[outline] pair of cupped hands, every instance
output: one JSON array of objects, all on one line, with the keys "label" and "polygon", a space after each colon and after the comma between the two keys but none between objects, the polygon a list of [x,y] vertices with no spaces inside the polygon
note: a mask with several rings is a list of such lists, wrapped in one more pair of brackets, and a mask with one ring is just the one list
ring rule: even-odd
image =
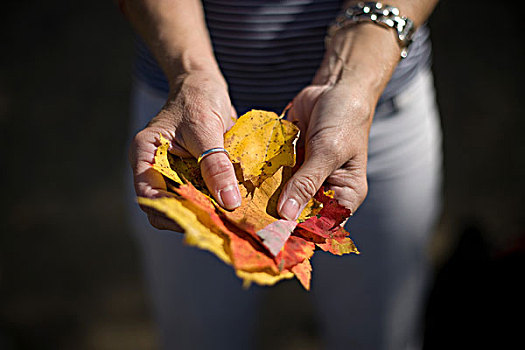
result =
[{"label": "pair of cupped hands", "polygon": [[[328,189],[333,189],[335,197],[340,204],[355,212],[367,194],[366,170],[368,138],[371,116],[373,112],[372,106],[356,84],[331,82],[318,74],[310,86],[303,89],[294,99],[286,119],[296,123],[301,130],[299,144],[305,147],[305,161],[285,186],[278,201],[278,212],[281,217],[290,220],[295,220],[307,203],[324,183]],[[220,73],[209,71],[194,71],[180,76],[172,88],[166,104],[144,129],[135,136],[130,148],[130,161],[134,176],[135,189],[138,196],[152,198],[168,196],[166,184],[161,174],[155,171],[152,167],[160,133],[171,142],[170,152],[181,157],[198,157],[206,150],[217,147],[223,147],[224,134],[234,123],[235,112],[230,101],[227,85]],[[227,155],[223,153],[213,153],[202,160],[200,164],[202,176],[210,192],[220,205],[231,211],[240,205],[241,199],[233,166]],[[159,229],[179,230],[174,223],[151,209],[141,208],[147,213],[150,224]]]}]

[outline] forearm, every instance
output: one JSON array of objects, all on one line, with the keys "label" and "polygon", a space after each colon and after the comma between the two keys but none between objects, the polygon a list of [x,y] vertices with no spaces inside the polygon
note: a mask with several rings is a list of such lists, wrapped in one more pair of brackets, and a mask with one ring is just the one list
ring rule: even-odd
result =
[{"label": "forearm", "polygon": [[[401,48],[398,42],[395,30],[383,27],[371,22],[363,22],[337,31],[328,45],[321,71],[317,79],[321,78],[325,83],[358,84],[369,103],[373,107],[384,89],[400,59]],[[402,16],[406,16],[414,21],[416,27],[424,23],[432,11],[437,1],[433,0],[421,0],[417,1],[403,0],[390,0],[384,3],[398,8]],[[358,2],[357,1],[347,1],[344,5],[344,9]],[[317,83],[324,83],[318,79]]]},{"label": "forearm", "polygon": [[165,0],[123,0],[122,5],[124,13],[135,29],[144,40],[152,51],[166,75],[171,87],[176,84],[180,76],[193,71],[211,71],[220,76],[219,68],[215,60],[204,18],[201,2],[197,0],[179,0],[175,1]]}]

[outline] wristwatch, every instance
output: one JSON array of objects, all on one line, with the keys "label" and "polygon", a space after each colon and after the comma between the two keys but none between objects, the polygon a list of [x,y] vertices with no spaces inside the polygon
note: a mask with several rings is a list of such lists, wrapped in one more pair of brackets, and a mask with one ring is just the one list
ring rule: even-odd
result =
[{"label": "wristwatch", "polygon": [[415,30],[413,21],[404,16],[400,16],[400,12],[398,8],[377,2],[360,2],[355,5],[348,8],[340,13],[329,27],[327,34],[327,38],[326,42],[328,43],[338,30],[357,23],[368,22],[372,22],[381,26],[394,29],[396,31],[398,42],[401,48],[401,58],[407,58],[409,46],[412,42],[412,38]]}]

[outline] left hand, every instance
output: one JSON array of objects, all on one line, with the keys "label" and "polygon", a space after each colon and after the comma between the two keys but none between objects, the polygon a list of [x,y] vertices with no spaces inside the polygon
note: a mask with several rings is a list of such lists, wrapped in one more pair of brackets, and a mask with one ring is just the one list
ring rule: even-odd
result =
[{"label": "left hand", "polygon": [[335,84],[311,85],[302,90],[296,97],[288,114],[288,119],[297,123],[301,131],[300,144],[305,146],[305,158],[304,162],[286,185],[280,197],[278,208],[281,216],[290,220],[295,220],[306,204],[316,193],[324,182],[328,188],[334,190],[335,196],[339,203],[349,209],[354,213],[365,198],[368,190],[366,176],[368,137],[374,106],[357,85],[346,82],[340,82]]}]

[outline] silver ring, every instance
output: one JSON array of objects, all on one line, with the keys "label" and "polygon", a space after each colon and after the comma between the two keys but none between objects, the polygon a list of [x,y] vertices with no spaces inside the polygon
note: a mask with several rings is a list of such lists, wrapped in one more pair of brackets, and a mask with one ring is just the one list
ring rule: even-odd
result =
[{"label": "silver ring", "polygon": [[228,151],[224,148],[219,147],[215,148],[212,148],[205,151],[199,156],[197,161],[199,165],[201,161],[208,156],[215,153],[225,153],[229,158],[229,154]]}]

